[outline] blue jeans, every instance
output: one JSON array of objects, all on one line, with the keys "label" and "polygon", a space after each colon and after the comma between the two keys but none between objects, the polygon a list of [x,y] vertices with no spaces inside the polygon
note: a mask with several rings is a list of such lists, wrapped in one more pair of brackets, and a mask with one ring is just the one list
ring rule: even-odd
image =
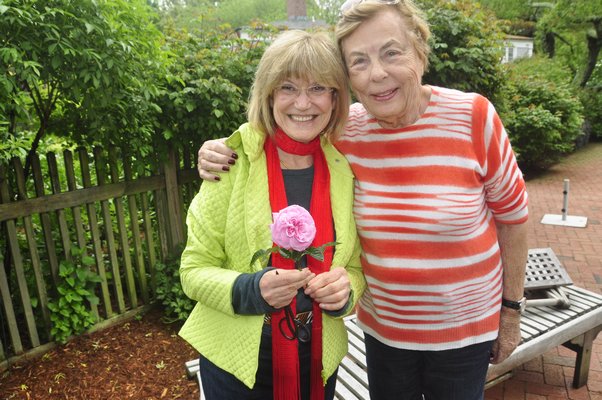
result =
[{"label": "blue jeans", "polygon": [[484,387],[493,341],[486,342],[457,349],[438,351],[418,351],[398,349],[386,345],[369,335],[365,333],[366,354],[370,396],[371,400],[419,400],[423,399],[428,400],[482,400],[484,396]]},{"label": "blue jeans", "polygon": [[[272,368],[271,330],[269,326],[264,326],[260,345],[258,370],[256,374],[256,383],[251,390],[235,377],[212,363],[201,355],[199,364],[204,396],[203,399],[210,400],[273,400]],[[299,343],[300,378],[301,394],[301,400],[309,400],[311,343]],[[325,400],[330,400],[334,399],[337,371],[328,379],[325,389]]]}]

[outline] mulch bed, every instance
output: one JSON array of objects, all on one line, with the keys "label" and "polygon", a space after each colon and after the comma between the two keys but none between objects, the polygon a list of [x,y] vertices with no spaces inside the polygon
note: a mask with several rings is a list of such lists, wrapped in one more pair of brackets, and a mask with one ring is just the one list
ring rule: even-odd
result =
[{"label": "mulch bed", "polygon": [[152,310],[142,316],[98,332],[78,337],[66,344],[52,349],[39,358],[12,365],[7,371],[0,372],[0,400],[44,400],[57,399],[68,400],[181,399],[199,399],[199,392],[195,381],[187,379],[184,366],[185,362],[198,356],[194,349],[176,335],[180,325],[162,323],[160,310]]}]

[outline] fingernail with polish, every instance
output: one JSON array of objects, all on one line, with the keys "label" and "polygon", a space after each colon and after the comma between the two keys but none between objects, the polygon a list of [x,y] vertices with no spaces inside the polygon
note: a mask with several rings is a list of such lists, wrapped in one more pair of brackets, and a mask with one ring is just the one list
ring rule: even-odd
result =
[{"label": "fingernail with polish", "polygon": [[235,160],[231,159],[229,161],[228,159],[228,164],[233,165],[235,164]]},{"label": "fingernail with polish", "polygon": [[222,169],[224,171],[229,171],[230,169],[230,167],[228,166],[223,166]]},{"label": "fingernail with polish", "polygon": [[233,152],[231,156],[232,158],[237,159],[238,159],[238,157],[237,153]]},{"label": "fingernail with polish", "polygon": [[218,176],[215,176],[214,179],[215,181],[219,181],[222,179]]}]

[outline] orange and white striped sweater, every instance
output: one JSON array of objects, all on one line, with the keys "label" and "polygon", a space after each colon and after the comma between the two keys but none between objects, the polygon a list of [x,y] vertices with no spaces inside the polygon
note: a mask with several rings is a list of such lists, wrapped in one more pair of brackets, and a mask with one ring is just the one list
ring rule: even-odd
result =
[{"label": "orange and white striped sweater", "polygon": [[419,350],[441,350],[457,348],[494,339],[497,335],[502,285],[502,271],[495,222],[512,224],[525,222],[528,215],[525,184],[503,126],[492,104],[481,95],[434,87],[429,105],[420,119],[410,126],[399,129],[383,129],[360,103],[352,105],[346,132],[335,145],[349,161],[356,178],[354,211],[363,251],[362,262],[369,289],[359,302],[358,319],[363,330],[392,347]]}]

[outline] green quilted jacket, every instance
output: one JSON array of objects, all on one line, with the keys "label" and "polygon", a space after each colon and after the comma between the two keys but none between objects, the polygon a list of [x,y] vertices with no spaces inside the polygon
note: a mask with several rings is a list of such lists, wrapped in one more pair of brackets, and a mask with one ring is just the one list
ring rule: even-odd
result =
[{"label": "green quilted jacket", "polygon": [[[202,184],[200,192],[191,203],[187,216],[188,240],[181,259],[180,273],[184,293],[198,303],[178,334],[206,358],[224,370],[232,374],[250,388],[254,387],[264,315],[251,316],[235,314],[232,307],[231,294],[234,282],[239,274],[256,272],[266,265],[249,265],[255,250],[270,248],[272,244],[270,229],[272,215],[269,202],[266,158],[263,148],[264,135],[244,124],[226,142],[240,157],[229,173],[222,174],[220,182]],[[352,287],[354,302],[361,297],[365,287],[365,281],[360,264],[360,247],[352,212],[353,194],[353,176],[346,160],[332,145],[323,141],[322,145],[331,175],[330,191],[337,243],[332,265],[346,267]],[[323,376],[324,382],[335,370],[347,351],[347,335],[343,320],[323,314]],[[355,304],[349,304],[348,312],[352,311]]]}]

